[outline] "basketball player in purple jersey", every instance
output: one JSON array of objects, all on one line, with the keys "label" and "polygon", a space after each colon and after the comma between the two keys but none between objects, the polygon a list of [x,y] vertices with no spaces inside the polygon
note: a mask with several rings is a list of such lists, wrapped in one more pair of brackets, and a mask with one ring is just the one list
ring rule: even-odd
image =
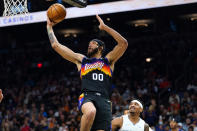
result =
[{"label": "basketball player in purple jersey", "polygon": [[79,108],[83,115],[81,119],[80,131],[88,131],[92,130],[103,131],[109,131],[110,129],[112,117],[111,110],[110,94],[110,89],[112,85],[112,73],[114,69],[114,65],[119,58],[123,55],[126,50],[128,46],[127,40],[121,36],[118,32],[106,25],[100,17],[97,14],[96,16],[100,24],[98,29],[106,31],[109,34],[116,40],[117,44],[112,51],[108,53],[105,57],[102,57],[102,54],[105,49],[105,45],[103,41],[96,39],[90,40],[87,53],[87,57],[79,53],[76,53],[64,45],[60,44],[56,38],[53,31],[53,27],[54,23],[50,22],[48,18],[47,23],[47,28],[48,34],[52,48],[60,55],[65,59],[73,63],[77,66],[82,82],[82,87],[81,94],[79,98]]}]

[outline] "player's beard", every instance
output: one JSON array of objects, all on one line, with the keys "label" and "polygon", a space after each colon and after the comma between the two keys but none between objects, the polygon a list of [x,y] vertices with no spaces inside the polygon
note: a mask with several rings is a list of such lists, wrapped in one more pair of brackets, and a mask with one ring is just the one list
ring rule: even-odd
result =
[{"label": "player's beard", "polygon": [[98,47],[89,52],[87,52],[87,56],[90,58],[95,55],[98,51]]}]

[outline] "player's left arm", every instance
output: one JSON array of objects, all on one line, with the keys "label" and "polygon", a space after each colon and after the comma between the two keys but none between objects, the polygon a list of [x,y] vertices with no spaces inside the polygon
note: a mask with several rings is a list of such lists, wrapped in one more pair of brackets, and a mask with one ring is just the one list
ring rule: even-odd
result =
[{"label": "player's left arm", "polygon": [[101,18],[97,15],[96,16],[100,24],[99,26],[100,30],[104,30],[105,31],[109,34],[115,39],[118,44],[115,46],[113,50],[106,55],[106,57],[109,61],[112,65],[113,64],[123,55],[126,50],[128,46],[128,44],[127,40],[116,31],[105,24]]},{"label": "player's left arm", "polygon": [[114,119],[113,119],[111,123],[112,123],[112,131],[116,131],[116,130],[121,128],[123,123],[123,117],[118,117]]}]

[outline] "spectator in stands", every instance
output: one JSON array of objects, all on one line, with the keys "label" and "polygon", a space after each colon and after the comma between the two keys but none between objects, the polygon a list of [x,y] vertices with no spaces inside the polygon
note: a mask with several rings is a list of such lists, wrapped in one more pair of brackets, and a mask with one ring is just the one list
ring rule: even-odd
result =
[{"label": "spectator in stands", "polygon": [[170,123],[170,125],[171,131],[184,131],[180,129],[179,128],[177,122],[175,120],[171,120]]}]

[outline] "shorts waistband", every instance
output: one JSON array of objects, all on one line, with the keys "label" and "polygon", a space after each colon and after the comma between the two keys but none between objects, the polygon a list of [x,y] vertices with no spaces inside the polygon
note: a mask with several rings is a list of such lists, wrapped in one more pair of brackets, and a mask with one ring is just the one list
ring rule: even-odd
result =
[{"label": "shorts waistband", "polygon": [[102,97],[108,99],[110,98],[108,97],[107,96],[102,94],[103,93],[97,92],[84,92],[83,91],[84,95],[88,95],[88,94]]}]

